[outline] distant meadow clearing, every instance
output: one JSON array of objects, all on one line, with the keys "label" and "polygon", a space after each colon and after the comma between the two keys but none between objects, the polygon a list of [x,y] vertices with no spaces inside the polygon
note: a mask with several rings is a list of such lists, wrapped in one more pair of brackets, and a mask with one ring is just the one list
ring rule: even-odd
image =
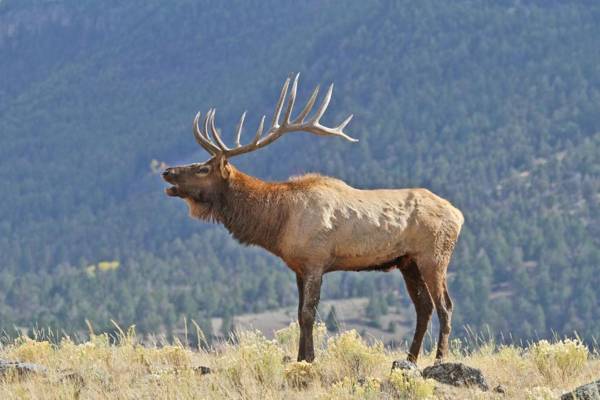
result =
[{"label": "distant meadow clearing", "polygon": [[[5,373],[0,384],[1,399],[231,399],[473,399],[554,399],[578,386],[598,379],[600,364],[597,349],[591,351],[576,339],[541,341],[523,347],[499,345],[490,340],[469,343],[453,340],[449,361],[458,362],[481,369],[491,389],[485,393],[476,388],[458,388],[391,369],[392,361],[405,359],[405,351],[387,349],[378,341],[365,341],[354,329],[329,336],[324,325],[319,323],[315,331],[315,344],[318,349],[317,358],[313,364],[295,362],[299,334],[297,324],[292,324],[287,328],[277,331],[272,341],[257,331],[240,331],[233,340],[213,345],[209,350],[192,347],[178,341],[170,344],[141,344],[133,328],[112,337],[106,334],[92,335],[88,341],[77,343],[67,337],[50,341],[22,337],[3,345],[0,351],[0,359],[35,363],[47,367],[47,373],[24,375]],[[434,363],[434,354],[426,351],[417,364],[421,369]],[[201,344],[204,340],[202,331],[192,333]],[[499,384],[504,388],[504,394],[493,391]]]}]

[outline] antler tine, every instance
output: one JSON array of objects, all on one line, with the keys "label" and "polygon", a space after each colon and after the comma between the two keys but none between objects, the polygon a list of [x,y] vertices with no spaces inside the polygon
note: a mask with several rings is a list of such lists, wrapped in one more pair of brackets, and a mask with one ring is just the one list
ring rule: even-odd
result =
[{"label": "antler tine", "polygon": [[231,150],[223,141],[220,136],[216,128],[215,123],[215,119],[216,109],[212,109],[212,113],[210,115],[210,132],[214,139],[216,140],[217,144],[221,149],[224,153],[225,153]]},{"label": "antler tine", "polygon": [[324,114],[330,102],[332,96],[333,88],[333,82],[328,88],[328,89],[324,98],[315,115],[312,119],[312,123],[318,124],[320,119]]},{"label": "antler tine", "polygon": [[349,115],[341,124],[334,128],[330,128],[323,126],[319,123],[315,123],[314,125],[308,126],[305,130],[320,136],[338,136],[343,138],[351,142],[358,142],[359,140],[351,137],[346,134],[343,129],[350,121],[354,115]]},{"label": "antler tine", "polygon": [[279,125],[279,121],[281,110],[282,110],[283,102],[287,94],[288,87],[290,82],[290,78],[287,78],[283,86],[281,91],[280,96],[276,105],[275,112],[273,116],[272,123],[271,122],[272,127],[278,127]]},{"label": "antler tine", "polygon": [[317,99],[320,87],[318,85],[314,90],[304,108],[298,116],[293,122],[295,124],[300,124],[304,122],[304,118],[309,114]]},{"label": "antler tine", "polygon": [[219,148],[212,143],[208,133],[209,132],[209,128],[210,116],[212,112],[212,108],[208,110],[206,116],[205,116],[203,125],[204,127],[204,132],[203,132],[205,136],[204,137],[214,145],[213,146]]},{"label": "antler tine", "polygon": [[244,111],[237,126],[236,135],[236,141],[235,143],[237,148],[241,147],[240,140],[244,122],[247,111]]},{"label": "antler tine", "polygon": [[251,145],[256,145],[259,141],[263,132],[264,128],[264,122],[266,117],[264,114],[261,118],[258,129],[257,129],[255,137],[252,142]]},{"label": "antler tine", "polygon": [[221,148],[211,140],[210,135],[210,125],[213,113],[214,113],[215,109],[211,108],[212,109],[209,109],[204,119],[204,130],[203,134],[205,139],[209,142],[216,148],[218,153],[220,153],[224,150]]},{"label": "antler tine", "polygon": [[352,142],[358,142],[358,139],[353,138],[344,133],[343,130],[353,118],[352,114],[347,117],[341,124],[334,128],[329,128],[320,124],[320,120],[328,108],[333,92],[333,82],[328,88],[325,96],[314,117],[307,123],[308,127],[307,130],[318,135],[325,136],[331,135],[332,136],[338,136]]},{"label": "antler tine", "polygon": [[290,94],[286,111],[283,124],[287,125],[291,123],[290,119],[292,111],[295,101],[297,92],[297,88],[299,76],[301,74],[297,73],[294,79],[291,90],[290,89]]},{"label": "antler tine", "polygon": [[[349,123],[352,119],[354,115],[352,114],[350,114],[342,123],[334,129],[340,132],[343,132],[343,130]],[[355,140],[357,141],[356,138]]]},{"label": "antler tine", "polygon": [[204,135],[201,131],[199,125],[199,121],[202,113],[198,112],[195,117],[193,123],[193,133],[196,140],[198,144],[199,144],[207,151],[213,155],[220,151],[213,143],[206,139]]}]

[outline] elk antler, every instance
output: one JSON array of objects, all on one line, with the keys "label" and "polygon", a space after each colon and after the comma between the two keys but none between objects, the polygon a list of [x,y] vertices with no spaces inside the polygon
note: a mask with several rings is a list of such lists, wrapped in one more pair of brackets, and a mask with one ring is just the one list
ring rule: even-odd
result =
[{"label": "elk antler", "polygon": [[215,109],[209,109],[204,119],[204,129],[202,130],[199,125],[201,114],[197,113],[193,123],[193,131],[197,142],[212,155],[221,154],[229,157],[250,152],[268,145],[286,133],[294,131],[304,131],[323,136],[338,136],[352,142],[359,141],[344,133],[343,130],[351,120],[354,115],[349,115],[342,123],[335,128],[331,128],[321,125],[320,121],[328,106],[332,96],[333,84],[330,85],[322,102],[314,116],[306,122],[305,119],[312,109],[316,101],[319,90],[318,86],[314,90],[304,108],[295,119],[291,121],[291,114],[296,98],[299,75],[298,73],[293,81],[282,124],[279,123],[284,101],[287,96],[290,78],[286,79],[277,102],[271,125],[264,137],[263,133],[265,117],[263,114],[253,140],[249,144],[241,145],[240,140],[246,113],[243,113],[237,126],[235,137],[235,148],[229,148],[223,141],[215,125]]}]

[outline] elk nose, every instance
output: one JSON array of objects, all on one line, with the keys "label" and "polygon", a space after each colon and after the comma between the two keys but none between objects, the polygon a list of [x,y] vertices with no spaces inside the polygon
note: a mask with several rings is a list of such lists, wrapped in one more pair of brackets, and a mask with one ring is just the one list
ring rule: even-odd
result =
[{"label": "elk nose", "polygon": [[173,177],[175,174],[174,170],[172,168],[168,168],[163,171],[162,176],[165,178],[169,177]]}]

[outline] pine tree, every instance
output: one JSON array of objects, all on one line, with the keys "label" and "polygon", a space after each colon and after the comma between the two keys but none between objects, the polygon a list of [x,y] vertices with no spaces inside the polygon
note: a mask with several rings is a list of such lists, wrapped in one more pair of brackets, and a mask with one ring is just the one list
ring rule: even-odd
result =
[{"label": "pine tree", "polygon": [[334,333],[339,331],[338,319],[336,313],[335,306],[332,306],[326,318],[325,323],[328,330],[329,331]]},{"label": "pine tree", "polygon": [[396,333],[397,329],[397,322],[395,321],[390,321],[388,325],[388,332],[392,333]]},{"label": "pine tree", "polygon": [[369,298],[369,301],[366,307],[365,312],[370,324],[375,327],[380,327],[381,323],[380,319],[383,313],[382,306],[381,296],[373,295]]},{"label": "pine tree", "polygon": [[220,329],[220,333],[225,339],[229,338],[232,333],[234,330],[234,325],[233,316],[228,312],[223,316],[221,325]]}]

